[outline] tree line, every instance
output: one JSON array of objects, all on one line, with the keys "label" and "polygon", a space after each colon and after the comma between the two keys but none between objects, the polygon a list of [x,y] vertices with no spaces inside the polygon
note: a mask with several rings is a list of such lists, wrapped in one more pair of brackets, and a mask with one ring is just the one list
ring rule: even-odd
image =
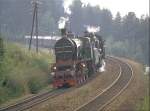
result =
[{"label": "tree line", "polygon": [[[83,33],[86,29],[87,24],[88,25],[93,26],[100,26],[100,30],[99,34],[106,40],[106,50],[107,54],[115,55],[118,56],[131,58],[136,60],[145,64],[148,64],[149,56],[149,25],[150,17],[145,15],[144,15],[139,18],[138,18],[134,12],[130,12],[126,14],[126,15],[122,17],[119,12],[117,13],[115,17],[113,17],[111,11],[108,9],[103,9],[98,6],[93,7],[88,4],[87,6],[83,6],[82,2],[79,0],[75,0],[71,6],[70,5],[70,9],[72,13],[70,15],[66,15],[64,12],[63,4],[63,0],[42,0],[42,2],[39,6],[39,15],[38,13],[39,21],[39,34],[42,35],[48,35],[57,34],[59,33],[58,26],[58,22],[60,17],[63,16],[68,16],[70,24],[69,28],[76,34],[83,34]],[[17,40],[24,37],[24,35],[29,35],[31,31],[32,13],[32,6],[30,2],[30,0],[1,0],[0,3],[0,31],[3,35],[9,39],[13,39]]]}]

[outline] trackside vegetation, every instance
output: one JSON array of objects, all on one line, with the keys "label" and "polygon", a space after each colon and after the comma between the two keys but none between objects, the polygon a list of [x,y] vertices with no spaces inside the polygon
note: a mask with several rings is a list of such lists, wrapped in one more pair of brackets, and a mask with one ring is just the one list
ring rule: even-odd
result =
[{"label": "trackside vegetation", "polygon": [[3,40],[0,36],[0,65],[1,65],[3,58],[4,49],[3,46]]},{"label": "trackside vegetation", "polygon": [[150,109],[149,103],[150,105],[149,100],[149,96],[145,96],[144,101],[143,99],[142,103],[137,105],[137,111],[149,111]]},{"label": "trackside vegetation", "polygon": [[19,44],[13,43],[3,43],[3,47],[4,53],[3,51],[3,56],[1,56],[0,71],[0,104],[1,104],[11,99],[23,96],[23,95],[39,93],[38,92],[45,87],[47,87],[51,82],[51,78],[49,74],[49,70],[50,64],[53,60],[52,55],[51,55],[47,52],[40,52],[37,54],[36,52],[32,51],[28,51],[28,49],[23,46]]}]

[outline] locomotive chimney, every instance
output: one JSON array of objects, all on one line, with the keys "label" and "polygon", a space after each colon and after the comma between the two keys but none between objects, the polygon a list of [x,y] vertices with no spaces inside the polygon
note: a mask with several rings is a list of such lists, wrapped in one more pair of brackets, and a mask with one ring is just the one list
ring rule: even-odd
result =
[{"label": "locomotive chimney", "polygon": [[66,34],[66,28],[62,28],[64,29],[60,29],[62,37],[63,36],[67,35]]},{"label": "locomotive chimney", "polygon": [[61,33],[61,34],[64,38],[67,34],[67,32],[66,28],[62,28],[64,29],[60,29]]}]

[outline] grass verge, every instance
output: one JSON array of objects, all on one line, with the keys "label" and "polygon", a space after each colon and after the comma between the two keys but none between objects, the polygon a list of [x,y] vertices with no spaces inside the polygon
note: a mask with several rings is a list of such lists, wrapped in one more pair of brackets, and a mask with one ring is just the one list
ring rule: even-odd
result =
[{"label": "grass verge", "polygon": [[51,78],[49,74],[49,71],[50,63],[53,62],[53,58],[52,55],[45,51],[37,53],[33,51],[29,51],[23,46],[19,44],[13,43],[4,43],[4,52],[0,67],[0,105],[14,98],[17,98],[23,96],[23,95],[39,93],[38,92],[45,87],[47,87],[51,82]]}]

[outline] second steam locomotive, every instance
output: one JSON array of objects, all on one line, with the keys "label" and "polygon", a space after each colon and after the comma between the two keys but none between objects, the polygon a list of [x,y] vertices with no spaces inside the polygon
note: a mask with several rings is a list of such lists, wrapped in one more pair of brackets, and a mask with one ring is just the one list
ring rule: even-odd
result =
[{"label": "second steam locomotive", "polygon": [[104,41],[101,36],[98,35],[93,33],[85,32],[84,36],[80,37],[76,37],[71,33],[67,33],[66,29],[64,28],[65,29],[61,29],[62,37],[61,39],[57,41],[54,47],[55,49],[56,62],[52,67],[53,82],[53,87],[57,88],[65,86],[63,87],[66,87],[75,86],[79,84],[81,84],[87,80],[87,78],[96,72],[104,65],[105,53],[104,45]]}]

